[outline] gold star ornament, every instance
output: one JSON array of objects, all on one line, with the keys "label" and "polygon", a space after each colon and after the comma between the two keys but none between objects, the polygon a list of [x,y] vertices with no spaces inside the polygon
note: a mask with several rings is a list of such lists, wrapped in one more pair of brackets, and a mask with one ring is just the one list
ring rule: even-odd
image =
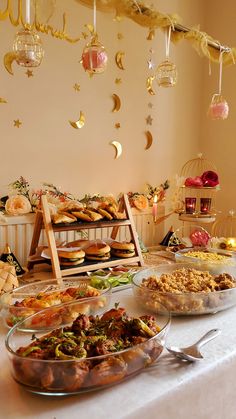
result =
[{"label": "gold star ornament", "polygon": [[118,123],[115,123],[115,128],[118,129],[122,126],[121,125],[118,121]]},{"label": "gold star ornament", "polygon": [[122,33],[118,33],[117,36],[118,40],[122,40],[124,37]]},{"label": "gold star ornament", "polygon": [[121,78],[116,78],[115,81],[116,84],[118,85],[122,83],[122,82]]},{"label": "gold star ornament", "polygon": [[75,83],[74,86],[73,86],[75,91],[78,92],[80,91],[80,85],[77,83]]},{"label": "gold star ornament", "polygon": [[18,119],[16,120],[14,120],[14,127],[20,128],[20,127],[22,124],[22,122]]},{"label": "gold star ornament", "polygon": [[146,121],[147,125],[152,125],[153,117],[152,119],[151,115],[148,115],[147,119],[146,117]]},{"label": "gold star ornament", "polygon": [[27,76],[29,78],[34,76],[33,71],[28,69],[25,73]]}]

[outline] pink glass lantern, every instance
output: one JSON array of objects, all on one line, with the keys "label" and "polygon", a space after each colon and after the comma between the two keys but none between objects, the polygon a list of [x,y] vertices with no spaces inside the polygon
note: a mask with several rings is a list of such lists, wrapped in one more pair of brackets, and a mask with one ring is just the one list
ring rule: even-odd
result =
[{"label": "pink glass lantern", "polygon": [[85,71],[91,74],[99,74],[104,72],[106,68],[108,59],[106,51],[103,45],[98,41],[97,36],[96,36],[92,38],[91,42],[87,44],[83,51],[82,56],[82,60],[81,60],[83,67]]}]

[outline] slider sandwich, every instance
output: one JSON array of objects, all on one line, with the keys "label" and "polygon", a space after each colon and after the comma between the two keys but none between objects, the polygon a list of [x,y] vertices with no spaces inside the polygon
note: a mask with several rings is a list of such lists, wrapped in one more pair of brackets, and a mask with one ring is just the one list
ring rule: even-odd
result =
[{"label": "slider sandwich", "polygon": [[127,258],[135,256],[135,247],[133,243],[129,242],[121,242],[115,241],[110,244],[111,250],[111,254],[116,257],[121,258]]}]

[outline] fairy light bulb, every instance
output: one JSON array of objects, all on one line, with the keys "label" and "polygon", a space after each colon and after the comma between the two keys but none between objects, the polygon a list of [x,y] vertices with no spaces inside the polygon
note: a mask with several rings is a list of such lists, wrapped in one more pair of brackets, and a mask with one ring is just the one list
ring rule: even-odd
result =
[{"label": "fairy light bulb", "polygon": [[177,81],[177,69],[175,64],[170,61],[169,56],[170,45],[171,29],[171,25],[165,35],[166,47],[166,58],[163,62],[159,64],[157,68],[156,79],[159,86],[164,87],[172,87],[176,85]]},{"label": "fairy light bulb", "polygon": [[96,0],[94,0],[93,14],[94,22],[94,34],[91,40],[85,47],[82,54],[81,62],[84,70],[90,74],[99,74],[104,72],[107,66],[108,57],[104,46],[99,42],[98,37],[96,30]]},{"label": "fairy light bulb", "polygon": [[34,31],[30,29],[30,0],[26,0],[26,26],[18,31],[15,37],[13,44],[13,51],[15,54],[16,61],[18,65],[25,67],[36,67],[40,65],[44,55],[44,51],[43,49],[41,40],[38,34]]}]

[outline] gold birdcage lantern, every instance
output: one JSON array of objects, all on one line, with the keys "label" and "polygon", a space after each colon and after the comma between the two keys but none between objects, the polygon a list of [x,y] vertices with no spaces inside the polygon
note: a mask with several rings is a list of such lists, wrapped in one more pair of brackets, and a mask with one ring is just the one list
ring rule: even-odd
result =
[{"label": "gold birdcage lantern", "polygon": [[211,236],[212,236],[211,242],[212,247],[233,251],[236,251],[236,211],[231,209],[227,215],[223,215],[217,218],[217,219],[212,226]]},{"label": "gold birdcage lantern", "polygon": [[182,181],[181,191],[182,203],[182,208],[180,212],[180,219],[184,220],[193,219],[191,218],[199,219],[206,222],[214,222],[216,214],[215,203],[215,197],[216,193],[219,189],[219,180],[216,167],[213,163],[203,158],[201,153],[197,158],[187,161],[182,168],[180,176]]}]

